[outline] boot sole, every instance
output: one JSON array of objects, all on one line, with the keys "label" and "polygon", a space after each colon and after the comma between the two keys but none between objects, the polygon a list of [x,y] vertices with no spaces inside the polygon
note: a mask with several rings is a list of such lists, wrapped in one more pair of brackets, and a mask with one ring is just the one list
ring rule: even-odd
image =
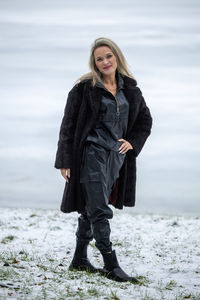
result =
[{"label": "boot sole", "polygon": [[105,277],[112,280],[119,282],[129,282],[137,284],[139,284],[139,282],[136,278],[134,279],[123,279],[113,275],[112,272],[111,270],[111,272],[107,272],[100,270],[99,273]]},{"label": "boot sole", "polygon": [[91,268],[87,266],[83,266],[79,265],[80,266],[70,265],[68,269],[71,271],[84,271],[92,273],[97,273],[101,270],[99,269],[91,269]]}]

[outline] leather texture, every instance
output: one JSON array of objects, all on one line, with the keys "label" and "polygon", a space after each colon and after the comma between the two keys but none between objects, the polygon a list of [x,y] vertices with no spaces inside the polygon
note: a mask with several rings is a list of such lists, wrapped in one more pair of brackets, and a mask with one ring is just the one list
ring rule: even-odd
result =
[{"label": "leather texture", "polygon": [[[60,208],[62,212],[67,213],[74,211],[81,213],[85,211],[85,203],[82,194],[82,190],[80,180],[80,174],[82,155],[85,142],[89,133],[92,129],[98,117],[102,98],[102,89],[92,86],[91,80],[86,80],[78,83],[71,89],[68,95],[63,117],[60,128],[58,144],[54,166],[56,169],[67,168],[71,168],[71,174],[69,182],[65,182],[63,194]],[[122,168],[120,169],[119,178],[117,179],[109,200],[116,208],[121,209],[125,206],[133,207],[135,203],[136,175],[136,157],[138,156],[151,132],[152,122],[152,118],[141,91],[137,84],[136,80],[125,75],[121,74],[124,81],[124,87],[123,91],[125,96],[129,103],[129,114],[126,135],[123,137],[132,144],[134,150],[128,150]]]},{"label": "leather texture", "polygon": [[116,79],[117,83],[117,91],[115,96],[109,91],[105,87],[101,82],[97,82],[96,85],[98,88],[102,90],[102,97],[98,116],[94,125],[92,129],[89,133],[86,141],[91,141],[96,144],[100,145],[106,149],[118,152],[119,147],[121,146],[122,142],[118,141],[118,139],[123,138],[126,134],[128,121],[129,109],[129,104],[125,96],[123,91],[124,87],[124,83],[123,79],[121,75],[117,73]]}]

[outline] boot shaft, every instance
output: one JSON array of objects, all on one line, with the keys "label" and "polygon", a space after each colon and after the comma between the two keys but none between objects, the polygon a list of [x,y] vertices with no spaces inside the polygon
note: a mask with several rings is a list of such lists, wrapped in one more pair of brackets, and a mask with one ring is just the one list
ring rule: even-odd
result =
[{"label": "boot shaft", "polygon": [[74,259],[78,260],[83,258],[86,259],[87,259],[87,250],[89,243],[87,242],[88,243],[84,242],[81,242],[77,241],[76,243],[76,247],[74,255]]},{"label": "boot shaft", "polygon": [[105,267],[108,271],[112,271],[115,268],[119,267],[119,265],[116,255],[115,250],[111,250],[113,251],[110,253],[101,253],[103,257],[104,263],[104,269]]}]

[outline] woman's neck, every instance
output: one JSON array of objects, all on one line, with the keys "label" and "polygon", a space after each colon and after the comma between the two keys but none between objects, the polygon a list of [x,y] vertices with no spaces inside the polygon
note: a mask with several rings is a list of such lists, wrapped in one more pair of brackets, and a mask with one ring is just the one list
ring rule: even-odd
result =
[{"label": "woman's neck", "polygon": [[113,75],[106,76],[104,75],[102,79],[102,80],[105,85],[114,86],[116,85],[116,81],[115,74]]}]

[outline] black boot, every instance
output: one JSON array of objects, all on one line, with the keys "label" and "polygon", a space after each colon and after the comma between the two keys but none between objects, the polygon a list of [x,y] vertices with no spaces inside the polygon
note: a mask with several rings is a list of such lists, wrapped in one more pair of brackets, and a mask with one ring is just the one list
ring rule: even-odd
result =
[{"label": "black boot", "polygon": [[82,271],[97,272],[100,270],[96,268],[92,265],[87,257],[87,248],[89,243],[87,242],[79,242],[77,241],[76,247],[73,259],[69,267],[70,272],[71,271],[75,270]]},{"label": "black boot", "polygon": [[126,274],[121,268],[119,265],[116,255],[115,250],[114,250],[110,253],[102,253],[103,258],[104,262],[104,267],[101,271],[101,274],[105,276],[110,279],[112,279],[116,281],[122,282],[126,281],[130,281],[134,283],[139,283],[139,282],[135,277],[131,277]]}]

